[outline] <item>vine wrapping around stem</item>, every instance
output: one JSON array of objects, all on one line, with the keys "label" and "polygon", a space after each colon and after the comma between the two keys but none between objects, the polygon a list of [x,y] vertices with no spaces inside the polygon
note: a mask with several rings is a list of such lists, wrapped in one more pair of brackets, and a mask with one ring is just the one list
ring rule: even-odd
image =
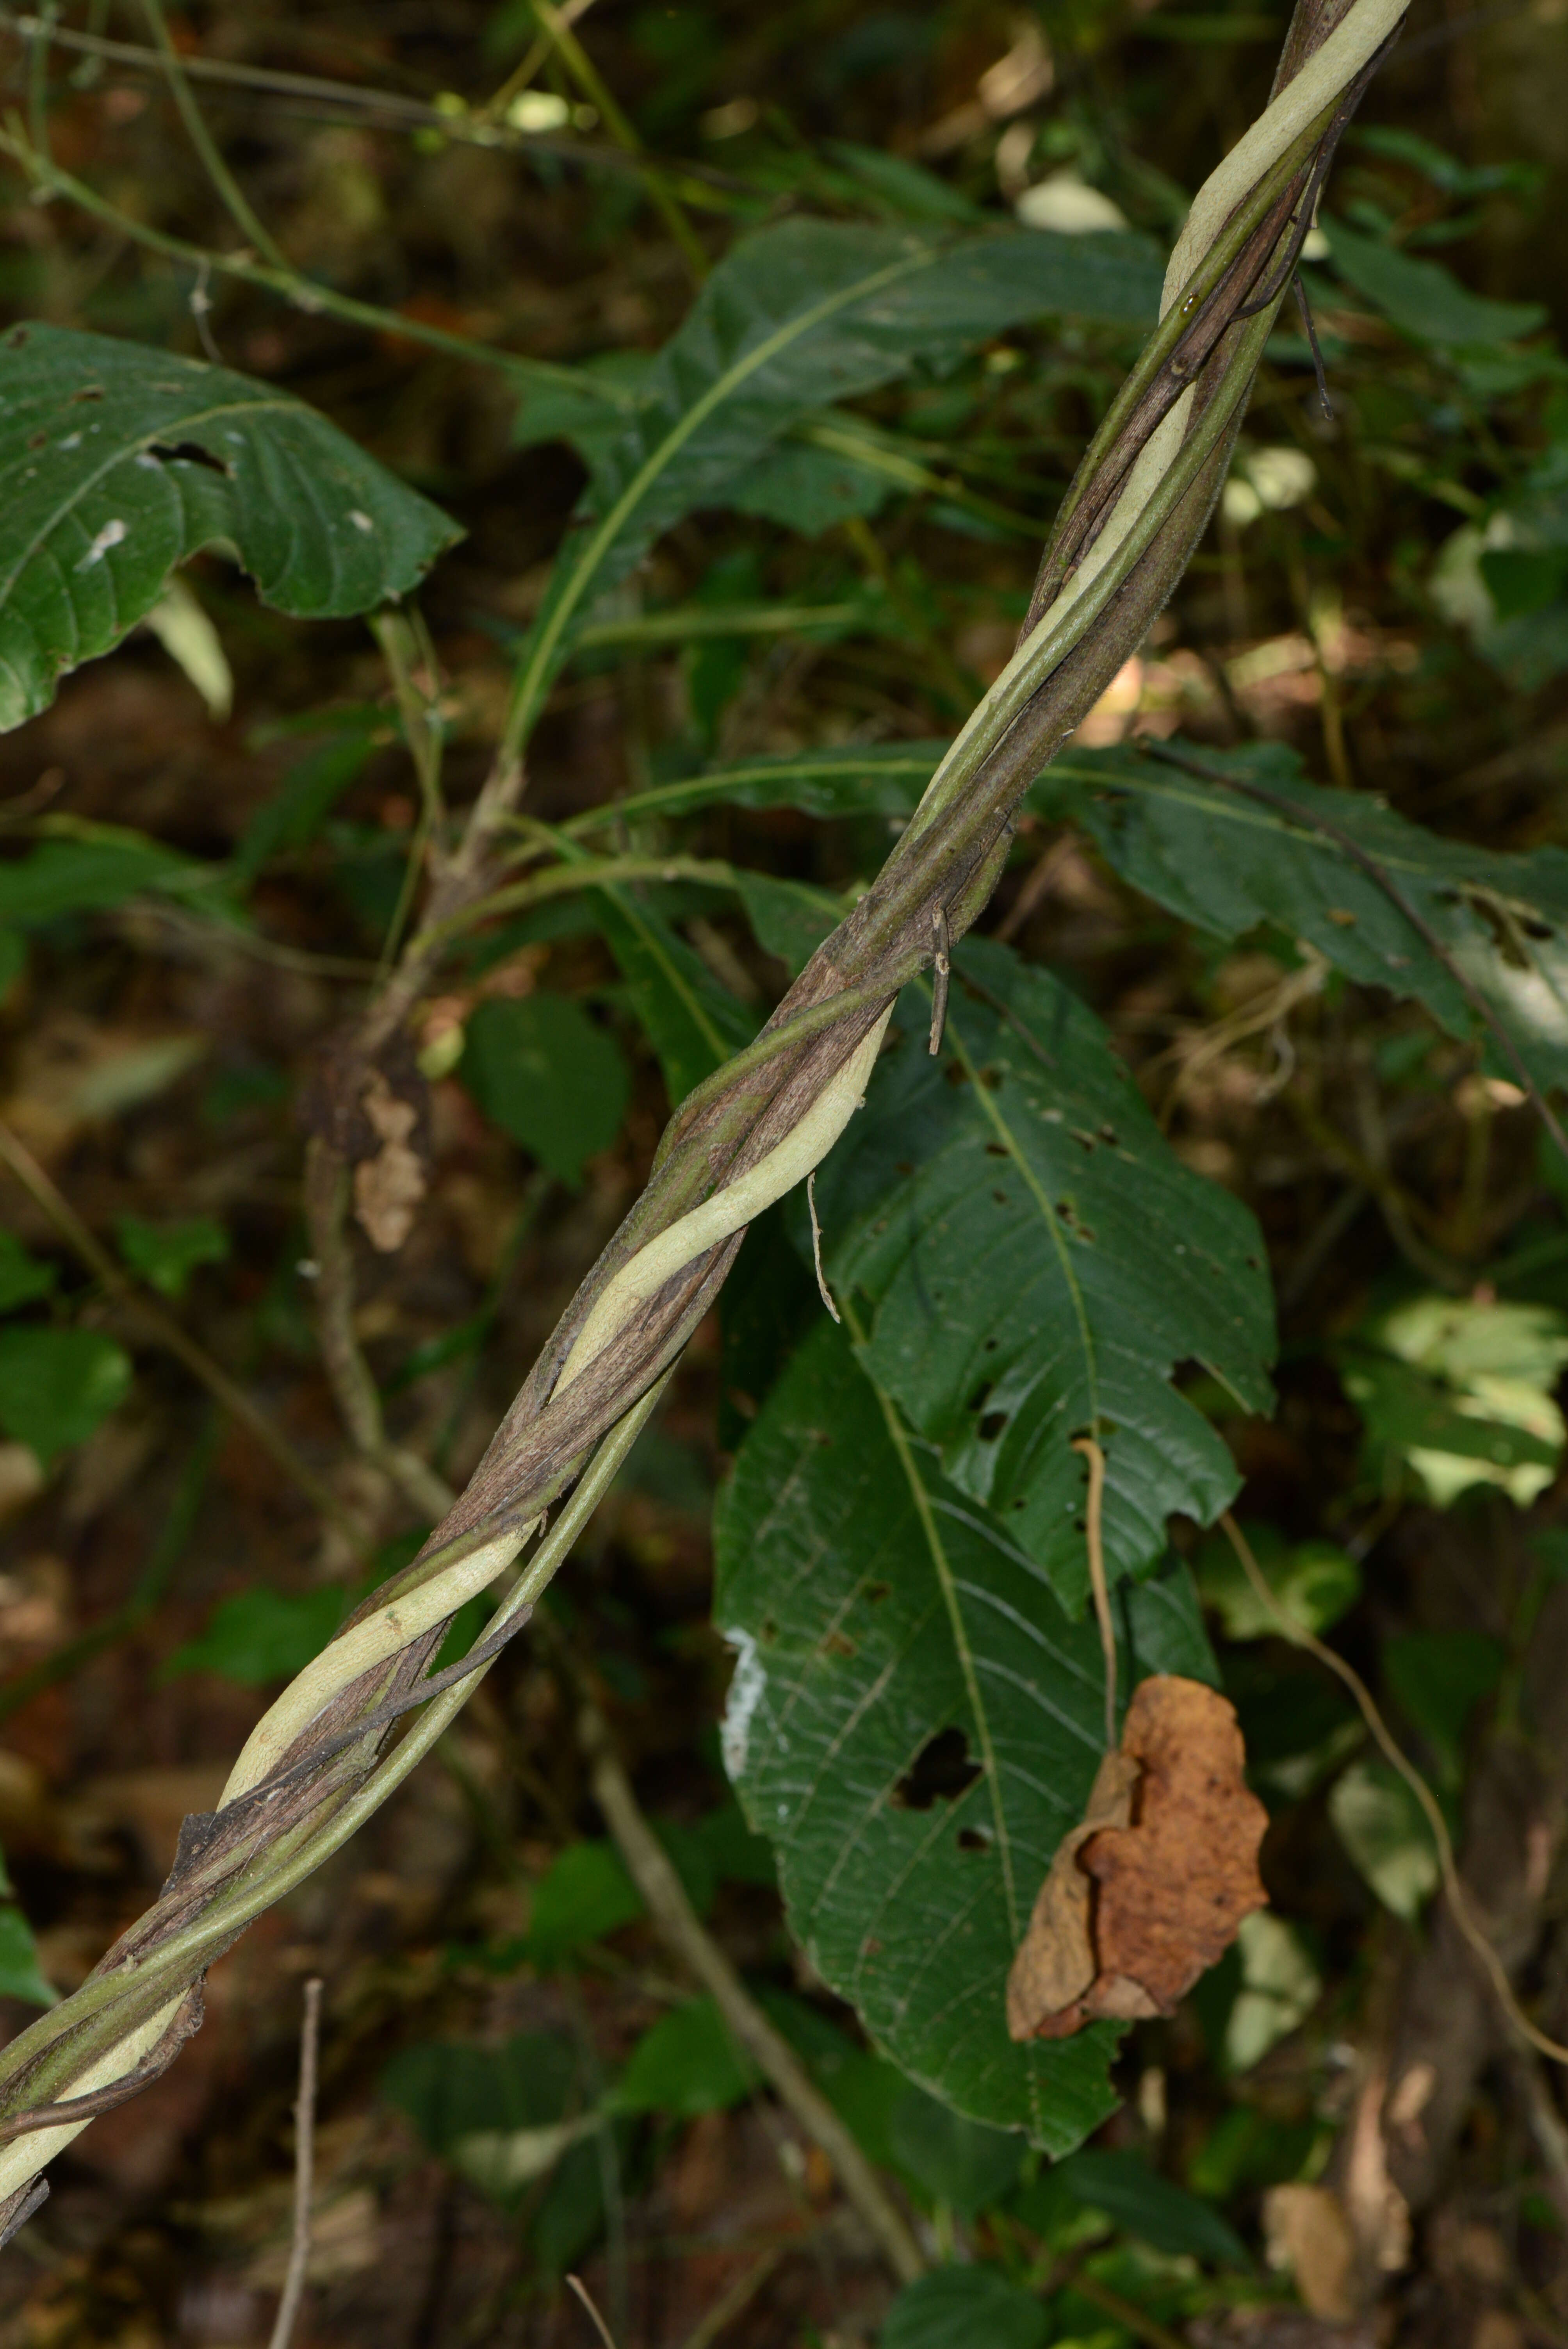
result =
[{"label": "vine wrapping around stem", "polygon": [[[1407,0],[1298,0],[1271,104],[1199,193],[1168,272],[1163,322],[1081,467],[1046,559],[1024,643],[944,758],[918,812],[872,888],[810,962],[756,1043],[687,1100],[672,1122],[646,1189],[580,1288],[463,1494],[411,1567],[382,1587],[257,1727],[219,1811],[188,1824],[162,1895],[81,1987],[0,2053],[0,2125],[135,2082],[214,1958],[355,1830],[417,1764],[562,1562],[721,1284],[759,1201],[806,1177],[853,1112],[895,995],[976,919],[1006,861],[1012,810],[1034,776],[1087,714],[1175,587],[1208,521],[1288,274],[1281,268],[1350,109],[1401,21]],[[453,1684],[426,1681],[458,1597],[507,1570],[534,1523],[564,1498],[469,1670]],[[36,2206],[35,2175],[83,2122],[32,2127],[0,2152],[0,2230]],[[409,970],[426,968],[434,951],[428,925],[364,1017],[363,1035],[387,1037],[411,1003]],[[522,679],[500,763],[508,802],[521,776],[521,709],[537,697]],[[453,877],[438,923],[477,890],[478,854]],[[395,1720],[423,1702],[424,1710],[388,1753]]]}]

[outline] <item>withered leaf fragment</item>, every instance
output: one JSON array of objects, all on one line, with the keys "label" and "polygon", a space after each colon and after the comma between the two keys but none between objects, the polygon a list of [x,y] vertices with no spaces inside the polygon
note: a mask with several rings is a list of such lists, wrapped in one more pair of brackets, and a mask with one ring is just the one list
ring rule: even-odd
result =
[{"label": "withered leaf fragment", "polygon": [[1243,1916],[1267,1903],[1256,1864],[1267,1814],[1243,1784],[1244,1747],[1233,1707],[1202,1682],[1158,1674],[1139,1684],[1129,1708],[1120,1749],[1101,1763],[1084,1818],[1059,1845],[1008,1978],[1007,2023],[1013,2039],[1065,2037],[1098,2018],[1129,2020],[1171,2013],[1191,1984],[1230,1946]]}]

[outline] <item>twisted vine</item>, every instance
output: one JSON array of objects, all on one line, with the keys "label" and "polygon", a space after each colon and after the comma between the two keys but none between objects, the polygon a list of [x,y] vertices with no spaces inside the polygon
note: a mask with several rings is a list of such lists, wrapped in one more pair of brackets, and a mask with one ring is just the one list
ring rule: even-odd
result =
[{"label": "twisted vine", "polygon": [[[411,1566],[382,1586],[272,1707],[246,1742],[216,1810],[185,1821],[174,1866],[157,1902],[109,1951],[81,1987],[0,2052],[0,2243],[41,2204],[44,2165],[91,2120],[159,2076],[200,2023],[203,1973],[247,1926],[336,1849],[416,1765],[529,1614],[625,1457],[687,1340],[717,1295],[752,1217],[814,1169],[857,1108],[897,993],[975,921],[1006,863],[1015,804],[1142,639],[1184,571],[1219,492],[1264,344],[1287,291],[1336,141],[1401,21],[1408,0],[1297,0],[1269,105],[1199,192],[1166,273],[1161,323],[1085,455],[1047,547],[1016,652],[944,756],[909,825],[869,892],[812,958],[758,1039],[686,1100],[665,1131],[648,1185],[569,1306],[469,1484]],[[518,1567],[486,1639],[458,1665],[432,1676],[429,1666],[456,1608]],[[437,949],[440,904],[365,1025],[384,1039],[401,1021]]]}]

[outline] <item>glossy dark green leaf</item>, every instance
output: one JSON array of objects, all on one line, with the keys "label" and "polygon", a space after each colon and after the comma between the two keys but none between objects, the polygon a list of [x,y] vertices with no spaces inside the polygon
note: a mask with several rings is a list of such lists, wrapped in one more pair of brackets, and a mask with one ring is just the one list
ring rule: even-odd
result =
[{"label": "glossy dark green leaf", "polygon": [[611,1145],[619,1131],[630,1093],[629,1072],[615,1040],[573,999],[539,991],[519,999],[490,998],[478,1005],[468,1021],[459,1077],[485,1113],[560,1179],[576,1187],[586,1160]]},{"label": "glossy dark green leaf", "polygon": [[880,2333],[880,2349],[1043,2349],[1048,2335],[1047,2311],[1042,2301],[1009,2282],[995,2266],[978,2263],[939,2268],[905,2287],[896,2298]]},{"label": "glossy dark green leaf", "polygon": [[975,944],[959,955],[943,1057],[929,1057],[919,991],[901,1009],[903,1040],[880,1061],[862,1112],[818,1175],[817,1198],[830,1284],[866,1315],[865,1361],[965,1492],[985,1504],[1075,1611],[1088,1592],[1082,1517],[1086,1468],[1071,1440],[1097,1430],[1106,1455],[1105,1547],[1110,1574],[1146,1571],[1162,1556],[1171,1513],[1210,1522],[1238,1488],[1233,1456],[1212,1426],[1170,1381],[1178,1364],[1199,1361],[1247,1412],[1269,1409],[1273,1319],[1262,1237],[1239,1202],[1180,1164],[1094,1017],[1069,990],[998,946]]},{"label": "glossy dark green leaf", "polygon": [[[717,1511],[716,1620],[738,1653],[723,1728],[726,1764],[753,1825],[774,1843],[793,1932],[825,1982],[855,2006],[872,2041],[934,2096],[993,2127],[1021,2128],[1058,2154],[1075,2147],[1113,2105],[1105,2068],[1117,2034],[1099,2025],[1069,2042],[1015,2046],[1004,2023],[1005,1976],[1054,1849],[1086,1800],[1103,1740],[1102,1669],[1094,1626],[1065,1617],[1043,1572],[984,1509],[952,1485],[857,1366],[848,1337],[823,1317],[782,1372],[748,1435]],[[1151,1669],[1212,1675],[1193,1589],[1181,1568],[1130,1592],[1122,1603],[1125,1688]]]},{"label": "glossy dark green leaf", "polygon": [[[1483,1030],[1455,969],[1483,995],[1542,1085],[1568,1083],[1568,853],[1552,845],[1525,853],[1491,851],[1437,835],[1406,821],[1371,795],[1325,789],[1304,781],[1300,760],[1283,745],[1254,745],[1233,752],[1192,746],[1202,765],[1262,785],[1280,805],[1264,804],[1212,780],[1124,751],[1073,752],[1032,787],[1030,805],[1079,822],[1126,881],[1208,933],[1235,938],[1266,923],[1308,943],[1351,979],[1418,999],[1449,1034],[1467,1039]],[[1442,959],[1336,831],[1377,864],[1446,951]],[[1492,1045],[1498,1072],[1514,1077],[1513,1065]]]},{"label": "glossy dark green leaf", "polygon": [[459,532],[447,517],[399,482],[315,411],[270,384],[135,344],[35,323],[13,328],[0,347],[0,728],[15,727],[46,706],[63,672],[109,649],[151,609],[171,569],[202,546],[222,544],[252,576],[263,600],[298,616],[347,616],[407,592]]},{"label": "glossy dark green leaf", "polygon": [[82,1329],[14,1325],[0,1330],[0,1425],[9,1436],[30,1446],[46,1467],[61,1450],[83,1442],[124,1399],[131,1384],[131,1364],[123,1349],[101,1333]]}]

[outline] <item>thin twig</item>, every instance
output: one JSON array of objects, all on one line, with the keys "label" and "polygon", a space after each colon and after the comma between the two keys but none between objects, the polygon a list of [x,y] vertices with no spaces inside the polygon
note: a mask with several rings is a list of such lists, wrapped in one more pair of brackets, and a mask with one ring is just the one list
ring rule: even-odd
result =
[{"label": "thin twig", "polygon": [[1086,1514],[1086,1537],[1090,1582],[1104,1660],[1106,1748],[1109,1752],[1117,1746],[1118,1651],[1103,1552],[1103,1503],[1106,1466],[1102,1447],[1093,1437],[1074,1438],[1071,1448],[1085,1457],[1088,1466],[1088,1486]]},{"label": "thin twig", "polygon": [[616,2345],[606,2323],[584,2284],[575,2273],[570,2273],[564,2281],[586,2312],[605,2349],[616,2349]]},{"label": "thin twig", "polygon": [[807,1195],[811,1230],[814,1268],[820,1299],[835,1324],[841,1322],[841,1317],[826,1279],[821,1249],[821,1237],[815,1199],[816,1171],[814,1167],[807,1177]]},{"label": "thin twig", "polygon": [[931,1058],[939,1056],[944,1030],[952,971],[950,927],[945,905],[938,905],[932,913],[934,942],[932,1008],[928,1048]]},{"label": "thin twig", "polygon": [[220,199],[246,240],[275,267],[288,272],[292,264],[254,212],[232,174],[197,106],[165,20],[160,0],[142,0],[143,12],[148,18],[170,93],[185,127]]},{"label": "thin twig", "polygon": [[722,2333],[747,2309],[793,2246],[774,2245],[743,2273],[703,2316],[683,2344],[681,2349],[710,2349]]},{"label": "thin twig", "polygon": [[1414,1795],[1436,1843],[1444,1893],[1459,1931],[1482,1966],[1507,2019],[1535,2050],[1553,2062],[1568,2064],[1568,2048],[1539,2031],[1520,2008],[1498,1953],[1474,1914],[1460,1876],[1446,1818],[1425,1779],[1398,1746],[1367,1686],[1354,1669],[1284,1606],[1262,1572],[1244,1534],[1228,1510],[1220,1522],[1254,1592],[1286,1637],[1307,1651],[1336,1675],[1350,1692],[1381,1753]]},{"label": "thin twig", "polygon": [[1295,296],[1309,346],[1314,367],[1316,388],[1325,421],[1333,422],[1336,414],[1328,393],[1326,365],[1305,283],[1298,270],[1293,280]]},{"label": "thin twig", "polygon": [[289,2349],[305,2286],[311,2246],[315,2110],[317,2090],[322,1981],[313,1976],[304,1985],[304,2005],[300,2044],[299,2086],[295,2106],[295,2166],[291,2251],[284,2289],[268,2349]]},{"label": "thin twig", "polygon": [[925,2262],[913,2234],[846,2126],[810,2079],[799,2058],[754,2002],[734,1967],[698,1918],[669,1859],[643,1814],[603,1717],[590,1699],[582,1705],[580,1732],[596,1800],[630,1873],[665,1942],[712,1995],[732,2033],[760,2067],[779,2097],[830,2162],[844,2191],[900,2281],[908,2282],[923,2271]]},{"label": "thin twig", "polygon": [[301,1457],[290,1441],[250,1397],[184,1329],[140,1288],[100,1244],[14,1131],[0,1120],[0,1161],[4,1162],[66,1242],[113,1297],[139,1320],[149,1334],[196,1375],[229,1415],[245,1426],[305,1496],[351,1545],[356,1557],[373,1565],[374,1552],[364,1533],[333,1491]]},{"label": "thin twig", "polygon": [[626,405],[605,382],[573,367],[500,349],[407,314],[359,300],[291,268],[278,268],[246,253],[221,254],[170,233],[125,212],[14,132],[0,133],[0,153],[11,158],[36,189],[65,197],[89,214],[148,249],[191,268],[232,277],[275,294],[301,311],[335,316],[347,323],[429,347],[462,360],[495,367],[517,378],[563,386],[605,400],[611,412]]}]

